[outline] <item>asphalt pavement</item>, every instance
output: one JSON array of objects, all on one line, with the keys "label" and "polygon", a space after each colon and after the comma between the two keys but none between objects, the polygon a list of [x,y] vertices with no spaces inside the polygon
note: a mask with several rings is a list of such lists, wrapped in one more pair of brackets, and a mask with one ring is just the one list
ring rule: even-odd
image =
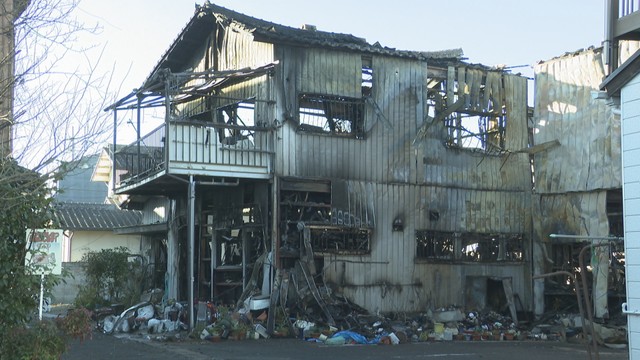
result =
[{"label": "asphalt pavement", "polygon": [[[182,333],[182,341],[171,337],[166,341],[150,340],[146,335],[107,335],[94,331],[93,338],[82,343],[75,341],[61,359],[66,360],[98,360],[102,359],[169,360],[186,359],[205,360],[256,359],[264,360],[289,359],[330,360],[350,359],[435,359],[439,358],[456,359],[529,360],[552,359],[563,360],[590,359],[587,349],[581,344],[553,341],[449,341],[413,343],[394,345],[328,345],[295,339],[226,340],[214,342],[186,339],[186,333]],[[599,347],[599,360],[624,360],[629,358],[627,349],[612,349]],[[594,352],[591,359],[596,359]]]}]

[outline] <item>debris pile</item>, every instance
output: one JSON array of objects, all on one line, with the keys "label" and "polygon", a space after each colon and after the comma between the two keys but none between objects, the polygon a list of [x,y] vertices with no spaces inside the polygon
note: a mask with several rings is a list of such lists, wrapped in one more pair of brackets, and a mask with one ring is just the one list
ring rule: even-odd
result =
[{"label": "debris pile", "polygon": [[[588,328],[580,315],[572,314],[557,314],[539,323],[531,325],[515,321],[509,316],[493,311],[471,311],[455,306],[427,310],[421,313],[371,314],[323,284],[312,283],[302,266],[296,271],[277,271],[274,292],[267,297],[247,291],[243,301],[230,305],[199,302],[194,306],[196,323],[189,334],[189,338],[212,342],[235,340],[288,337],[331,345],[358,344],[397,344],[430,341],[496,341],[519,340],[549,341],[590,340]],[[125,333],[138,332],[153,340],[168,340],[173,333],[173,338],[181,339],[177,332],[188,330],[188,304],[171,301],[162,302],[162,292],[155,291],[144,297],[141,302],[127,309],[116,306],[95,310],[99,329],[106,333]],[[626,332],[623,327],[613,328],[594,323],[597,341],[601,344],[626,344]]]}]

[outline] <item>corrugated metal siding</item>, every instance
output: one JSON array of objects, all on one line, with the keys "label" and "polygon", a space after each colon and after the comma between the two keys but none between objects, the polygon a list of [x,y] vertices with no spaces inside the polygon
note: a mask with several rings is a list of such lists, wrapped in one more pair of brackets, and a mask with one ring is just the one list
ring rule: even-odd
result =
[{"label": "corrugated metal siding", "polygon": [[296,87],[300,92],[334,95],[339,95],[351,97],[361,97],[361,74],[362,64],[361,55],[357,53],[348,53],[322,49],[307,48],[309,49],[300,49],[293,58],[287,59],[287,61],[298,61],[297,67],[300,71],[296,77]]},{"label": "corrugated metal siding", "polygon": [[590,50],[542,63],[535,66],[536,92],[536,100],[534,118],[534,143],[539,144],[558,139],[561,145],[535,155],[536,189],[537,193],[553,193],[573,191],[587,191],[597,189],[620,187],[621,175],[619,149],[620,130],[618,117],[612,113],[611,107],[607,106],[605,100],[592,99],[592,91],[598,91],[604,75],[602,53],[598,50]]},{"label": "corrugated metal siding", "polygon": [[[626,282],[628,311],[640,311],[640,225],[640,176],[640,119],[640,77],[636,76],[621,90],[622,128],[623,137],[622,145],[624,192],[624,211],[626,267]],[[640,358],[640,316],[632,315],[628,317],[628,329],[629,349],[632,359]]]},{"label": "corrugated metal siding", "polygon": [[[296,124],[292,123],[282,129],[282,156],[283,165],[295,160],[295,167],[282,167],[286,175],[336,178],[361,180],[365,179],[380,182],[404,182],[415,181],[415,159],[412,143],[417,130],[417,114],[422,112],[422,93],[423,73],[426,69],[424,63],[390,58],[381,59],[373,58],[374,76],[374,101],[366,103],[367,115],[374,114],[374,107],[378,107],[383,119],[368,115],[366,127],[370,129],[365,135],[366,140],[361,140],[320,134],[296,133]],[[351,79],[355,79],[360,87],[361,80],[361,60],[358,55],[357,61],[360,65],[352,68],[346,82],[351,85]],[[329,67],[340,62],[339,58],[332,56],[325,58],[319,53],[317,63],[323,64],[321,68]],[[287,97],[291,103],[295,104],[296,87],[289,86]],[[291,105],[292,112],[298,111]]]},{"label": "corrugated metal siding", "polygon": [[584,193],[550,194],[540,195],[534,203],[534,217],[535,231],[541,240],[548,240],[548,235],[552,233],[567,234],[576,234],[600,236],[607,236],[609,233],[609,224],[606,209],[607,190]]},{"label": "corrugated metal siding", "polygon": [[272,61],[273,55],[273,45],[266,43],[254,41],[253,35],[249,32],[231,24],[230,28],[218,27],[218,31],[222,33],[216,37],[222,42],[218,44],[216,48],[218,63],[218,71],[239,69],[247,67],[257,67],[263,65]]},{"label": "corrugated metal siding", "polygon": [[154,224],[168,221],[166,216],[168,211],[169,201],[166,197],[152,197],[147,200],[144,204],[142,212],[142,224]]},{"label": "corrugated metal siding", "polygon": [[[416,311],[431,306],[444,306],[463,303],[465,290],[465,280],[467,276],[507,277],[512,278],[514,291],[525,301],[525,307],[530,306],[525,300],[531,297],[528,264],[451,264],[415,262],[416,252],[415,231],[426,228],[449,231],[528,233],[530,229],[530,202],[527,194],[507,193],[489,193],[465,190],[395,184],[366,184],[375,198],[376,224],[372,237],[370,256],[325,256],[326,275],[328,280],[340,286],[350,299],[369,310],[392,311]],[[427,208],[431,206],[433,198],[439,198],[449,209],[440,208],[440,219],[436,225],[429,222]],[[392,231],[393,218],[404,217],[405,227],[403,231]],[[467,209],[472,198],[476,200],[478,208],[470,218]],[[496,203],[492,201],[492,196],[501,200]]]},{"label": "corrugated metal siding", "polygon": [[[443,306],[462,303],[466,276],[513,277],[514,290],[526,302],[530,295],[529,273],[525,264],[453,264],[415,263],[416,249],[415,231],[421,229],[497,233],[530,233],[530,198],[531,180],[528,154],[490,156],[446,148],[443,143],[444,124],[434,124],[425,140],[414,146],[414,139],[427,114],[426,96],[427,68],[424,62],[382,57],[373,57],[373,100],[366,105],[365,140],[360,140],[320,134],[298,133],[296,121],[286,121],[278,133],[276,170],[279,175],[339,179],[347,179],[352,186],[368,189],[373,197],[376,221],[369,255],[347,256],[330,255],[325,258],[327,280],[337,284],[355,302],[371,310],[390,311],[412,311],[423,309],[428,305]],[[275,50],[282,62],[278,78],[284,86],[275,90],[283,101],[276,114],[288,114],[290,119],[296,116],[296,94],[302,90],[333,94],[337,91],[347,91],[354,84],[359,96],[361,81],[361,59],[358,55],[344,54],[344,59],[333,54],[282,47]],[[510,112],[510,120],[519,123],[508,125],[507,146],[518,151],[527,145],[526,95],[526,79],[506,77],[503,96],[513,96],[505,104]],[[397,216],[405,219],[405,231],[392,231],[392,223]],[[438,211],[441,219],[436,223],[428,221],[430,209]],[[325,83],[313,79],[313,69],[322,69]],[[345,88],[335,84],[339,76],[345,79]],[[335,77],[327,78],[332,72],[324,69],[341,69]],[[480,77],[471,70],[472,78]]]}]

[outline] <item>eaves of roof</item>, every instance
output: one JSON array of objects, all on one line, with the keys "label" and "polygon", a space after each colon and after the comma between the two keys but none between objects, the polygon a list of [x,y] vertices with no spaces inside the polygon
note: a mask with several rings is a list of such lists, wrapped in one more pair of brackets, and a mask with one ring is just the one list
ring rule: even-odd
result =
[{"label": "eaves of roof", "polygon": [[209,35],[217,23],[228,25],[232,23],[252,33],[256,40],[277,44],[285,44],[306,47],[312,47],[331,48],[373,54],[407,58],[429,61],[445,66],[454,63],[459,63],[464,60],[462,49],[455,49],[428,52],[420,51],[399,50],[382,46],[378,43],[370,44],[364,39],[350,34],[337,33],[315,30],[307,30],[278,24],[246,15],[208,2],[197,7],[193,16],[155,66],[145,81],[145,85],[157,76],[161,70],[166,68],[174,72],[180,72],[194,49],[201,44]]},{"label": "eaves of roof", "polygon": [[60,228],[67,230],[111,230],[118,228],[136,225],[140,223],[142,216],[141,211],[127,210],[123,210],[112,204],[65,203],[54,203],[54,226]]}]

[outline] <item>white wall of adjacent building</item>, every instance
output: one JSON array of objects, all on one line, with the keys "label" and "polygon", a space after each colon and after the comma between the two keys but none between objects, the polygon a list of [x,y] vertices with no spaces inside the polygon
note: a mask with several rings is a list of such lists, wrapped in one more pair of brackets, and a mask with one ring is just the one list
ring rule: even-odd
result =
[{"label": "white wall of adjacent building", "polygon": [[640,360],[640,74],[624,86],[621,92],[622,153],[624,212],[624,230],[626,262],[626,287],[628,319],[628,331],[630,360]]},{"label": "white wall of adjacent building", "polygon": [[131,254],[140,254],[141,250],[141,235],[116,235],[110,230],[106,231],[81,231],[65,232],[65,239],[63,244],[64,254],[63,262],[77,262],[81,261],[83,255],[88,252],[98,252],[103,249],[110,249],[122,246],[128,248]]}]

